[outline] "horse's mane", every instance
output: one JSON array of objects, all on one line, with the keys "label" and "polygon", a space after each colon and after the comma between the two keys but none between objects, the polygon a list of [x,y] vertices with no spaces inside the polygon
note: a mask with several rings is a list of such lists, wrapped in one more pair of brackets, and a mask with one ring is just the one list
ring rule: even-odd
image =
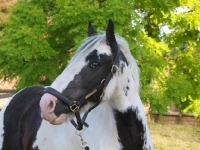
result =
[{"label": "horse's mane", "polygon": [[[97,35],[86,38],[82,43],[76,52],[74,56],[71,60],[72,63],[72,61],[81,60],[79,59],[83,58],[89,53],[94,50],[94,47],[96,47],[101,43],[106,42],[106,33],[104,32],[100,33],[102,34],[97,34]],[[128,62],[128,65],[131,71],[133,77],[136,83],[137,91],[138,93],[139,91],[139,69],[136,62],[137,62],[133,57],[131,54],[128,43],[127,42],[124,38],[118,35],[115,35],[118,45],[119,43],[120,49],[124,54]]]}]

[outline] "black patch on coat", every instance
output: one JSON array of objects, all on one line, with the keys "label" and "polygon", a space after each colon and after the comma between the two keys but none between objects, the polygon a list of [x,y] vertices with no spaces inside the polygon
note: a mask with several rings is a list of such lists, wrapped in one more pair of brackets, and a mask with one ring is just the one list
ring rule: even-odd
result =
[{"label": "black patch on coat", "polygon": [[138,116],[139,111],[137,107],[134,110],[131,106],[130,108],[128,108],[126,112],[121,112],[117,110],[114,110],[114,111],[116,122],[118,133],[119,139],[122,145],[123,149],[124,150],[147,150],[146,148],[144,149],[144,145],[146,142],[145,129],[146,129],[142,122],[142,121]]},{"label": "black patch on coat", "polygon": [[39,146],[37,146],[32,149],[33,150],[41,150],[37,147]]},{"label": "black patch on coat", "polygon": [[[75,75],[73,80],[69,83],[67,87],[62,93],[67,96],[70,100],[74,101],[78,101],[82,96],[86,96],[87,93],[91,91],[99,85],[100,85],[102,80],[107,78],[108,73],[109,74],[112,64],[112,56],[108,56],[107,54],[98,54],[97,50],[94,50],[87,56],[85,60],[88,64],[87,66],[83,67],[80,73]],[[89,98],[88,101],[92,101],[94,102],[98,101],[102,91],[100,91]],[[99,67],[94,69],[90,65],[95,62],[99,63]]]},{"label": "black patch on coat", "polygon": [[125,64],[123,62],[121,65],[120,63],[120,69],[122,74],[124,72]]},{"label": "black patch on coat", "polygon": [[125,96],[128,96],[128,92],[130,88],[129,88],[128,84],[127,86],[123,88],[123,89]]},{"label": "black patch on coat", "polygon": [[36,139],[36,135],[41,123],[42,119],[40,116],[41,112],[40,111],[39,102],[41,97],[44,93],[44,87],[38,86],[32,86],[34,87],[29,87],[24,89],[15,95],[11,100],[4,113],[4,134],[1,136],[4,136],[3,144],[2,146],[2,150],[31,150],[33,144]]},{"label": "black patch on coat", "polygon": [[126,97],[128,94],[128,90],[129,92],[130,88],[128,84],[129,84],[130,81],[127,77],[127,83],[126,87],[123,87],[123,90]]}]

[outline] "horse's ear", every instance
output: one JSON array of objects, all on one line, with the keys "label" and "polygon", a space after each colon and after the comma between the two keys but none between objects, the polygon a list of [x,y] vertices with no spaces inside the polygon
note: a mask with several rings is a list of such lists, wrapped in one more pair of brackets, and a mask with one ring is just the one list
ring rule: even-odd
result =
[{"label": "horse's ear", "polygon": [[118,50],[118,46],[117,42],[115,38],[114,29],[114,24],[112,20],[110,18],[108,24],[106,31],[106,36],[107,44],[110,45],[112,51],[115,52]]},{"label": "horse's ear", "polygon": [[92,25],[91,21],[89,21],[88,26],[88,37],[95,35],[97,35],[96,29],[95,31]]}]

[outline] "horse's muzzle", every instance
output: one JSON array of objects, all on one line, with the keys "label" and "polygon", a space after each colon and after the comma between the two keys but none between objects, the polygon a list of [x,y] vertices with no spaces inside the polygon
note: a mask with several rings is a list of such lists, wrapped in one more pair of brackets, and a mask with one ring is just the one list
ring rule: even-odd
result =
[{"label": "horse's muzzle", "polygon": [[66,120],[67,114],[62,114],[58,112],[55,115],[54,111],[56,107],[56,102],[57,98],[54,96],[50,94],[47,93],[45,94],[41,97],[40,103],[41,115],[42,118],[48,121],[52,124],[57,125],[61,124]]}]

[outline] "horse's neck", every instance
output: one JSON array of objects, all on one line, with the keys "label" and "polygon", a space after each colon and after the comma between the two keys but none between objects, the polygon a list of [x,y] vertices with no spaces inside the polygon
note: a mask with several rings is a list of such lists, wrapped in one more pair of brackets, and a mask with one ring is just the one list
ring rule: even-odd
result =
[{"label": "horse's neck", "polygon": [[[106,95],[109,99],[110,106],[113,108],[113,111],[116,122],[117,127],[118,135],[122,143],[122,145],[126,145],[126,148],[133,147],[137,149],[150,149],[149,146],[153,149],[149,131],[145,116],[145,115],[142,103],[139,96],[138,89],[135,79],[132,76],[130,72],[129,68],[123,68],[123,71],[122,71],[118,74],[110,81]],[[109,92],[113,94],[109,96]]]},{"label": "horse's neck", "polygon": [[104,149],[115,150],[119,150],[121,146],[118,140],[118,134],[117,130],[116,123],[112,107],[110,107],[109,103],[106,101],[104,101],[97,107],[93,110],[91,112],[86,120],[86,121],[89,125],[89,128],[86,128],[84,134],[85,140],[94,144],[90,145],[90,149],[96,149],[98,148],[100,150]]}]

